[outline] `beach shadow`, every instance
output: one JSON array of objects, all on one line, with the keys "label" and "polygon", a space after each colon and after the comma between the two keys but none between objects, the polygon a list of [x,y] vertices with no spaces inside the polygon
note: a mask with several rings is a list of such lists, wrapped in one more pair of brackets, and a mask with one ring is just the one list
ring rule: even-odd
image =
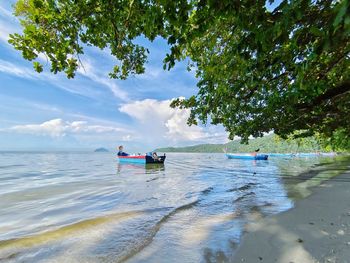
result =
[{"label": "beach shadow", "polygon": [[204,251],[203,255],[204,257],[204,261],[207,263],[221,263],[228,262],[228,258],[222,250],[214,250],[209,248],[205,248]]},{"label": "beach shadow", "polygon": [[[345,211],[350,211],[350,205],[345,201],[335,204],[329,200],[346,200],[349,192],[346,185],[342,182],[332,181],[327,183],[327,187],[323,188],[318,188],[316,192],[307,199],[297,204],[295,209],[278,215],[255,222],[248,227],[248,234],[244,237],[243,242],[229,262],[301,262],[305,263],[318,262],[347,262],[350,257],[350,251],[347,244],[348,240],[348,234],[349,214]],[[339,186],[343,188],[340,192]],[[350,179],[350,174],[348,174],[348,179]]]}]

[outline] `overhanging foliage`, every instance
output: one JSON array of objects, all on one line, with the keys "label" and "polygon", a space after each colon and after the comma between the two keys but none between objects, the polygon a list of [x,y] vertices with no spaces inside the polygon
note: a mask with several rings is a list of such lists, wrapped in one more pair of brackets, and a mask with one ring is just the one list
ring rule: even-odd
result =
[{"label": "overhanging foliage", "polygon": [[[198,79],[198,94],[185,100],[175,100],[171,105],[175,107],[186,107],[192,109],[189,124],[196,124],[198,119],[205,123],[209,120],[215,124],[223,124],[232,139],[236,135],[246,140],[251,135],[258,137],[271,130],[284,137],[297,130],[305,130],[304,137],[317,132],[330,139],[342,133],[342,138],[349,142],[350,125],[350,0],[332,1],[328,0],[316,1],[309,0],[283,1],[272,11],[268,10],[266,1],[198,0],[180,0],[176,1],[152,0],[19,0],[15,7],[15,15],[21,18],[24,33],[11,35],[10,43],[23,54],[24,59],[35,60],[40,53],[45,53],[51,63],[51,70],[54,74],[63,70],[69,78],[73,78],[78,66],[79,55],[83,53],[83,43],[101,48],[109,48],[118,61],[110,74],[111,77],[125,79],[131,74],[142,74],[147,60],[147,48],[134,43],[136,37],[142,36],[152,41],[158,36],[167,39],[170,49],[164,60],[164,67],[170,69],[180,60],[189,57],[193,63],[188,67],[196,72]],[[43,70],[42,65],[36,60],[33,65],[39,73]]]}]

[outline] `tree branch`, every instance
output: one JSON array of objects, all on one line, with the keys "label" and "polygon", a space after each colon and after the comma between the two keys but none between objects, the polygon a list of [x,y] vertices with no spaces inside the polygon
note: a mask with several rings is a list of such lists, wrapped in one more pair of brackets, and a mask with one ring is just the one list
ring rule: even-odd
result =
[{"label": "tree branch", "polygon": [[[259,85],[257,85],[253,87],[246,96],[245,95],[242,99],[246,101],[252,97],[254,93],[258,89]],[[290,74],[288,73],[290,72],[286,71],[281,74],[276,76],[269,80],[269,81],[273,81],[278,79],[283,76]]]},{"label": "tree branch", "polygon": [[324,101],[332,99],[338,96],[345,95],[345,94],[350,92],[350,80],[347,80],[335,87],[328,90],[323,94],[317,97],[310,103],[304,103],[297,105],[296,106],[297,109],[302,110],[312,109],[314,107],[324,102]]}]

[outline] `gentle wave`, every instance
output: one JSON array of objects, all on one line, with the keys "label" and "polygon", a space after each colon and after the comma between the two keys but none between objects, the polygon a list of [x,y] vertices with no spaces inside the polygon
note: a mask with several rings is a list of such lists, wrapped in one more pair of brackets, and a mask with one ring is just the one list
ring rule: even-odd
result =
[{"label": "gentle wave", "polygon": [[197,204],[198,204],[199,200],[197,200],[190,203],[178,207],[167,214],[160,219],[149,232],[147,237],[136,247],[130,251],[125,255],[116,261],[117,262],[123,262],[127,260],[133,256],[138,253],[150,244],[155,236],[162,226],[164,224],[173,216],[178,213],[184,210],[190,209]]},{"label": "gentle wave", "polygon": [[23,167],[27,165],[21,164],[15,164],[13,165],[2,165],[1,164],[0,169],[5,169],[14,168]]},{"label": "gentle wave", "polygon": [[111,221],[116,222],[128,219],[134,217],[139,216],[145,213],[145,211],[130,211],[128,212],[118,213],[96,218],[86,220],[82,221],[53,230],[25,237],[6,240],[0,241],[0,249],[3,249],[11,247],[28,247],[37,246],[41,244],[49,242],[58,240],[71,235],[78,231],[80,231],[103,224]]},{"label": "gentle wave", "polygon": [[[104,224],[111,223],[115,224],[122,221],[142,216],[151,213],[170,209],[168,206],[163,208],[149,209],[145,210],[133,211],[111,214],[106,216],[85,220],[53,230],[40,233],[25,237],[0,241],[0,251],[4,254],[0,258],[0,260],[14,259],[21,254],[20,251],[30,248],[53,242],[77,235],[78,233]],[[152,241],[154,237],[162,226],[164,224],[174,215],[184,210],[190,209],[200,201],[198,200],[192,202],[173,209],[162,217],[150,230],[141,237],[142,240],[132,246],[131,244],[128,250],[123,252],[119,257],[114,259],[115,262],[121,262],[125,261],[149,245]]]}]

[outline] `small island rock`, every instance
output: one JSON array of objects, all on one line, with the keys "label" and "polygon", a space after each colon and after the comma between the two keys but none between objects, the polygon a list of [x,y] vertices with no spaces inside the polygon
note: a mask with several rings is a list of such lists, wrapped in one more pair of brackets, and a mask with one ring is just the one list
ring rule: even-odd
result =
[{"label": "small island rock", "polygon": [[95,152],[110,152],[105,148],[99,148],[94,151]]}]

